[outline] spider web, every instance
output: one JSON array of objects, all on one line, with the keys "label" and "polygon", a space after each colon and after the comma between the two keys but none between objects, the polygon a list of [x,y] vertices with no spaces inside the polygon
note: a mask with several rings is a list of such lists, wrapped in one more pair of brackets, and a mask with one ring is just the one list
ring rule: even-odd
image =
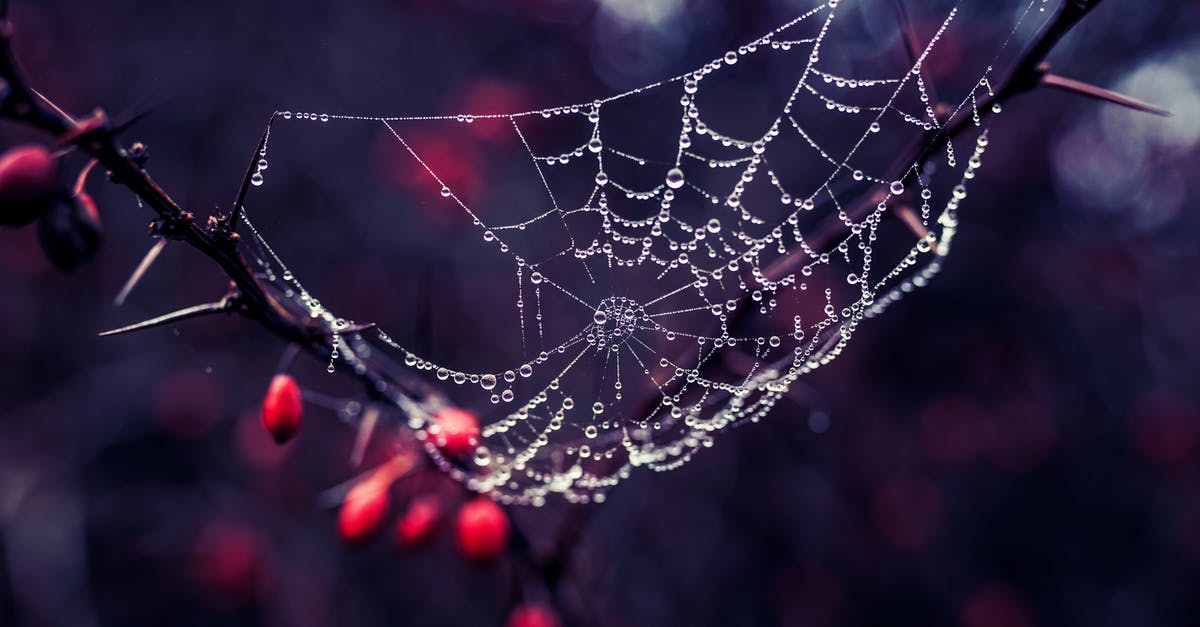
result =
[{"label": "spider web", "polygon": [[[729,427],[759,420],[780,402],[796,379],[836,358],[862,323],[931,279],[940,269],[957,228],[959,210],[989,142],[979,102],[991,93],[996,71],[1046,0],[1022,0],[977,69],[959,60],[963,43],[978,34],[966,31],[960,2],[927,21],[928,43],[906,52],[891,2],[827,0],[753,41],[679,76],[593,102],[506,114],[378,117],[288,111],[275,114],[273,133],[309,135],[334,147],[361,133],[380,133],[405,155],[405,167],[426,183],[421,200],[469,219],[470,246],[508,284],[504,307],[481,305],[491,343],[475,365],[460,354],[428,355],[383,320],[375,330],[335,335],[349,325],[306,290],[248,219],[247,243],[265,278],[290,301],[333,330],[338,348],[328,367],[365,368],[368,361],[387,361],[406,383],[384,393],[441,468],[473,489],[510,502],[540,505],[553,492],[573,501],[596,501],[637,466],[662,471],[680,467]],[[511,195],[491,195],[455,183],[413,138],[483,124],[510,138],[514,153],[500,158]],[[438,446],[437,411],[448,404],[470,408],[483,418],[482,440],[472,460],[451,459]],[[264,185],[273,138],[264,145],[247,205],[269,206]],[[971,115],[975,129],[942,144],[935,141],[947,120]],[[957,91],[956,105],[939,110],[949,91],[934,94],[930,77],[952,62],[960,65],[937,89]],[[880,14],[894,20],[881,45],[860,45]],[[410,200],[398,202],[392,227],[404,228]]]}]

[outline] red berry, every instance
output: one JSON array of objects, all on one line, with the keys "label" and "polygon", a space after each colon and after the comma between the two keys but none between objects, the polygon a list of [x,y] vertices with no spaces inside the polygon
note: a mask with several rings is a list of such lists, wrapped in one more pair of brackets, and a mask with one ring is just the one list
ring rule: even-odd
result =
[{"label": "red berry", "polygon": [[434,424],[435,430],[431,430],[435,436],[437,445],[448,454],[460,457],[465,456],[473,452],[478,444],[478,439],[480,432],[479,424],[475,415],[468,411],[453,407],[445,407],[434,416]]},{"label": "red berry", "polygon": [[358,484],[351,489],[345,498],[339,513],[338,530],[343,541],[350,543],[358,543],[364,541],[377,532],[381,527],[387,512],[389,497],[386,483],[369,479]]},{"label": "red berry", "polygon": [[292,438],[299,429],[303,413],[303,409],[300,389],[295,379],[288,374],[277,374],[272,379],[262,406],[262,423],[268,431],[280,445]]},{"label": "red berry", "polygon": [[94,200],[85,192],[80,192],[70,199],[54,203],[42,217],[39,223],[38,235],[47,257],[60,269],[67,272],[74,270],[92,258],[99,247],[103,235],[98,211]]},{"label": "red berry", "polygon": [[504,627],[560,627],[561,623],[556,613],[550,608],[544,605],[533,603],[524,603],[511,610]]},{"label": "red berry", "polygon": [[396,539],[400,545],[408,547],[418,545],[428,540],[434,533],[441,516],[441,508],[438,498],[431,496],[424,496],[416,499],[411,502],[407,510],[396,526]]},{"label": "red berry", "polygon": [[501,507],[487,497],[479,497],[463,505],[458,512],[457,521],[457,540],[460,551],[467,559],[478,560],[486,560],[497,556],[505,549],[508,540],[509,524],[505,513]]},{"label": "red berry", "polygon": [[17,227],[26,225],[47,212],[60,196],[58,181],[58,165],[43,146],[27,145],[11,149],[0,158],[0,225]]}]

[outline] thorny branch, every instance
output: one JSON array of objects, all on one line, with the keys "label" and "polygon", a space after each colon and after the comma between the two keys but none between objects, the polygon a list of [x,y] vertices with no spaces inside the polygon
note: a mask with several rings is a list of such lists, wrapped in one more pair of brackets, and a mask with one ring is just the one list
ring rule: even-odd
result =
[{"label": "thorny branch", "polygon": [[[146,171],[140,146],[123,147],[108,116],[100,108],[78,121],[28,85],[14,57],[11,45],[13,27],[8,18],[8,0],[0,0],[0,118],[22,122],[53,135],[62,146],[81,150],[110,172],[110,179],[132,191],[155,213],[152,234],[161,238],[127,284],[117,300],[122,300],[167,241],[183,242],[216,263],[230,280],[229,291],[218,301],[189,308],[114,331],[121,332],[218,312],[234,313],[258,322],[281,338],[325,362],[336,350],[372,398],[408,408],[443,402],[436,391],[417,380],[404,380],[368,360],[361,360],[327,320],[312,317],[278,297],[273,287],[261,281],[239,248],[238,224],[243,199],[266,133],[253,155],[230,212],[201,221],[180,206]],[[977,107],[982,115],[989,115],[991,107],[1042,86],[1060,89],[1156,114],[1166,114],[1161,109],[1094,86],[1051,74],[1045,59],[1065,35],[1102,0],[1065,0],[1009,73]],[[519,568],[535,570],[552,595],[557,595],[591,508],[573,504],[568,511],[550,550],[539,559],[528,538],[516,533],[513,544]],[[961,112],[919,138],[897,157],[898,175],[914,163],[921,166],[949,142],[974,124],[969,112]],[[816,250],[825,250],[846,235],[846,221],[835,216],[819,227],[810,244]],[[796,270],[808,257],[803,250],[775,261],[764,274],[774,280]],[[846,217],[852,222],[861,220],[879,200],[868,194],[847,206]],[[899,14],[911,56],[918,47],[902,7]],[[896,213],[920,236],[911,217]],[[368,327],[358,327],[339,331],[350,334]]]}]

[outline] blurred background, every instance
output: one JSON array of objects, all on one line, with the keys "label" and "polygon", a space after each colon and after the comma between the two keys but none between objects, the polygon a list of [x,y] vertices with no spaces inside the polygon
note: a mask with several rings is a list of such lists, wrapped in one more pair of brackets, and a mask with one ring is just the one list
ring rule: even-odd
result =
[{"label": "blurred background", "polygon": [[[1200,4],[1105,0],[1051,57],[1056,72],[1149,100],[1175,113],[1164,120],[1046,90],[1016,99],[995,122],[986,164],[962,211],[962,227],[943,275],[861,330],[842,357],[814,374],[764,421],[727,432],[687,466],[670,473],[635,473],[590,512],[555,600],[569,625],[992,625],[1200,625],[1200,220],[1194,172],[1200,164]],[[226,280],[199,254],[171,245],[125,307],[112,308],[112,296],[148,247],[148,212],[97,176],[91,186],[103,212],[108,237],[98,259],[72,276],[59,275],[43,258],[33,229],[0,232],[0,625],[499,625],[516,595],[511,559],[478,566],[457,557],[449,527],[424,548],[399,550],[387,534],[365,547],[343,547],[322,491],[353,476],[345,461],[355,432],[314,410],[298,441],[279,449],[261,429],[256,408],[285,346],[252,323],[219,317],[117,338],[96,338],[97,331],[223,295]],[[811,8],[806,0],[361,0],[333,2],[13,1],[16,48],[34,85],[72,112],[103,106],[118,120],[151,110],[126,136],[149,144],[151,172],[182,205],[200,214],[230,204],[262,125],[273,110],[414,114],[523,110],[602,97],[693,68]],[[445,238],[412,243],[385,265],[355,255],[358,241],[279,210],[259,225],[326,305],[381,311],[433,345],[480,340],[464,297],[439,289],[461,279],[444,259],[466,225],[418,213]],[[511,512],[535,545],[555,532],[563,506]],[[326,204],[370,202],[338,195],[337,170],[306,170],[294,163]],[[462,500],[455,485],[424,473],[418,485],[397,486],[397,503],[420,491]],[[447,146],[442,161],[464,187],[485,167]],[[10,125],[0,128],[5,146],[36,137]],[[301,381],[325,368],[301,359]],[[990,3],[970,2],[983,29]],[[1013,10],[992,17],[1006,29]]]}]

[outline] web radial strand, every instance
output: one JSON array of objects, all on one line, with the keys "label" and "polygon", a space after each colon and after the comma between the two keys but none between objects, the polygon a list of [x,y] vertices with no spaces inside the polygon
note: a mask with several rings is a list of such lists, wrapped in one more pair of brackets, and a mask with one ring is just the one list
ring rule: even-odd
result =
[{"label": "web radial strand", "polygon": [[[922,15],[914,34],[924,47],[907,51],[892,1],[828,0],[756,39],[679,76],[592,102],[522,112],[409,117],[280,112],[272,133],[272,151],[290,136],[316,137],[296,145],[329,145],[330,155],[365,136],[393,151],[405,188],[389,214],[396,229],[414,222],[414,207],[463,220],[461,250],[503,295],[467,297],[486,332],[486,342],[453,350],[422,348],[419,334],[373,319],[378,328],[345,338],[331,369],[390,354],[396,368],[428,382],[433,395],[393,394],[412,428],[441,468],[473,489],[513,502],[539,505],[554,493],[573,501],[595,501],[639,466],[661,471],[680,467],[730,427],[764,418],[801,376],[837,358],[861,324],[938,274],[958,226],[959,212],[988,145],[987,112],[977,110],[1027,35],[1045,19],[1044,0],[1013,2],[1011,26],[990,39],[977,34],[980,12],[995,16],[994,3],[951,3]],[[444,457],[428,431],[440,405],[469,407],[483,418],[482,441],[472,460]],[[349,326],[304,288],[251,222],[247,221],[253,256],[284,298],[330,324]],[[482,141],[491,151],[487,184],[472,184],[453,169],[454,139],[463,137],[475,153]],[[976,128],[926,155],[943,125],[957,116],[972,116]],[[265,148],[246,205],[272,206]],[[486,126],[489,140],[465,131]]]}]

